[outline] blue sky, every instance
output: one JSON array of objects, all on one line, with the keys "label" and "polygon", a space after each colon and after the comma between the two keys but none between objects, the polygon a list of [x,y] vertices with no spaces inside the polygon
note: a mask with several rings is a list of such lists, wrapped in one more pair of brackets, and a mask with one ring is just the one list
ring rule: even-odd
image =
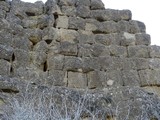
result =
[{"label": "blue sky", "polygon": [[[159,0],[152,0],[154,1],[148,0],[102,0],[105,5],[106,8],[117,9],[128,9],[132,11],[132,19],[140,21],[145,23],[146,27],[147,33],[151,35],[151,44],[154,45],[160,45],[160,39],[159,35],[160,35],[159,29],[160,25],[160,12],[159,14],[160,8],[160,4]],[[36,0],[22,0],[28,2],[34,2],[38,0]],[[47,1],[45,0],[41,0],[45,3]]]}]

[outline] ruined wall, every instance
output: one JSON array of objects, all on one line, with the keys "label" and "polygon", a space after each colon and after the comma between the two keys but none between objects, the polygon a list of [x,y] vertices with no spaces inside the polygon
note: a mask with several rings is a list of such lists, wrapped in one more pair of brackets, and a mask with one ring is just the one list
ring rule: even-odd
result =
[{"label": "ruined wall", "polygon": [[154,86],[158,87],[160,84],[160,46],[150,46],[150,35],[146,34],[146,28],[143,22],[132,20],[131,10],[121,10],[105,9],[103,3],[99,0],[49,0],[44,4],[41,2],[31,3],[27,3],[17,0],[13,0],[12,2],[1,0],[0,3],[0,73],[1,77],[6,76],[23,80],[31,81],[36,84],[51,86],[65,86],[73,88],[103,88],[119,86],[138,86],[143,87],[150,86]]}]

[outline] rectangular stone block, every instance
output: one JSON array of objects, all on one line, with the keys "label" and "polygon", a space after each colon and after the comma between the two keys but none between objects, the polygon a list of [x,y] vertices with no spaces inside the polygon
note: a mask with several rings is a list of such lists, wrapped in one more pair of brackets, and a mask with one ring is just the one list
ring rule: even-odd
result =
[{"label": "rectangular stone block", "polygon": [[75,88],[87,88],[87,78],[86,74],[78,72],[68,72],[68,87]]},{"label": "rectangular stone block", "polygon": [[74,6],[76,4],[76,0],[59,0],[59,3],[57,3],[61,6],[65,5],[66,6]]},{"label": "rectangular stone block", "polygon": [[85,24],[86,24],[84,19],[77,17],[69,17],[68,23],[68,27],[69,29],[80,30],[84,30],[85,28]]},{"label": "rectangular stone block", "polygon": [[82,0],[76,0],[76,6],[83,6],[81,5],[86,6],[90,6],[90,0],[86,0],[80,1]]},{"label": "rectangular stone block", "polygon": [[149,49],[150,53],[150,57],[155,58],[160,58],[160,46],[153,45],[149,47],[151,48]]},{"label": "rectangular stone block", "polygon": [[138,75],[138,72],[135,70],[126,70],[122,71],[122,77],[124,84],[123,82],[124,86],[140,86],[140,79]]},{"label": "rectangular stone block", "polygon": [[149,69],[145,70],[143,70],[139,71],[140,80],[140,84],[142,87],[154,85],[159,86],[160,84],[160,78],[159,80],[160,76],[160,69],[153,70]]},{"label": "rectangular stone block", "polygon": [[59,28],[66,28],[67,29],[69,25],[69,18],[66,16],[58,16],[58,19],[56,21],[56,27]]},{"label": "rectangular stone block", "polygon": [[47,59],[48,57],[47,62],[48,69],[49,71],[52,70],[62,70],[64,66],[64,56],[62,55],[48,55]]},{"label": "rectangular stone block", "polygon": [[88,72],[96,70],[100,70],[100,63],[97,57],[84,57],[83,60],[83,72]]},{"label": "rectangular stone block", "polygon": [[149,34],[141,33],[139,33],[135,35],[136,41],[136,45],[146,45],[147,46],[151,44],[151,38]]},{"label": "rectangular stone block", "polygon": [[90,16],[90,10],[89,6],[80,5],[76,7],[76,15],[83,18],[89,18]]},{"label": "rectangular stone block", "polygon": [[132,70],[130,69],[137,70],[142,70],[150,68],[149,67],[149,59],[141,58],[126,58],[126,60],[124,64],[124,69],[127,70]]},{"label": "rectangular stone block", "polygon": [[91,0],[91,10],[96,10],[105,9],[104,5],[102,1],[103,0]]},{"label": "rectangular stone block", "polygon": [[99,30],[98,26],[100,26],[100,22],[94,19],[86,19],[86,23],[85,28],[86,31],[92,31],[90,32],[94,31],[96,34],[96,31],[99,32],[98,30]]},{"label": "rectangular stone block", "polygon": [[110,45],[109,47],[110,53],[111,56],[122,57],[127,57],[127,51],[126,47],[114,45]]},{"label": "rectangular stone block", "polygon": [[49,70],[47,80],[46,78],[46,83],[44,83],[50,86],[67,86],[67,81],[65,79],[65,72],[60,70]]},{"label": "rectangular stone block", "polygon": [[65,55],[64,66],[64,70],[71,71],[81,71],[82,69],[83,63],[82,59],[78,57],[66,56]]},{"label": "rectangular stone block", "polygon": [[160,59],[158,58],[153,58],[149,59],[149,68],[154,70],[155,69],[160,69]]},{"label": "rectangular stone block", "polygon": [[148,46],[140,45],[138,46],[128,46],[128,56],[130,57],[134,57],[145,58],[149,58],[149,47]]},{"label": "rectangular stone block", "polygon": [[92,10],[91,13],[91,17],[96,19],[100,21],[111,21],[111,20],[115,21],[126,20],[130,20],[132,16],[131,11],[127,10],[118,10],[110,9],[107,9],[103,10]]},{"label": "rectangular stone block", "polygon": [[101,88],[107,86],[106,83],[105,84],[107,78],[105,77],[107,77],[105,72],[101,71],[92,71],[88,73],[87,72],[88,86],[89,89]]},{"label": "rectangular stone block", "polygon": [[59,29],[57,31],[57,41],[61,41],[62,42],[66,41],[72,43],[77,43],[77,39],[78,35],[79,35],[77,31],[73,30]]},{"label": "rectangular stone block", "polygon": [[117,31],[121,32],[125,32],[130,33],[130,27],[131,27],[129,22],[124,20],[120,20],[122,21],[118,21],[118,28],[119,30]]},{"label": "rectangular stone block", "polygon": [[0,60],[0,75],[5,75],[9,76],[10,75],[11,67],[11,63],[8,62],[8,61],[1,59]]},{"label": "rectangular stone block", "polygon": [[94,44],[95,42],[95,37],[93,33],[89,31],[81,30],[78,31],[79,34],[77,38],[79,44]]},{"label": "rectangular stone block", "polygon": [[135,45],[136,41],[135,35],[127,32],[124,32],[122,35],[123,39],[121,41],[121,45],[124,46],[131,46]]},{"label": "rectangular stone block", "polygon": [[134,20],[130,20],[129,22],[130,26],[130,32],[134,34],[137,33],[146,33],[146,27],[144,23],[139,21]]},{"label": "rectangular stone block", "polygon": [[77,45],[66,41],[65,42],[61,42],[60,44],[59,53],[66,56],[77,56],[78,52],[78,50]]},{"label": "rectangular stone block", "polygon": [[116,22],[112,21],[106,21],[101,23],[100,23],[98,27],[98,30],[96,31],[100,31],[100,32],[109,34],[110,33],[117,33],[119,29],[118,28],[118,24]]},{"label": "rectangular stone block", "polygon": [[70,16],[75,16],[76,14],[76,7],[74,6],[62,6],[61,9],[63,15]]},{"label": "rectangular stone block", "polygon": [[[104,57],[100,57],[98,58],[98,62],[100,65],[100,69],[103,70],[107,70],[112,68],[112,64],[111,66],[112,61],[112,57],[108,56],[102,56]],[[95,63],[95,65],[96,65],[96,64]]]},{"label": "rectangular stone block", "polygon": [[0,43],[0,59],[12,60],[10,59],[12,59],[13,51],[14,51],[12,47],[4,45],[1,45]]},{"label": "rectangular stone block", "polygon": [[[53,41],[57,40],[58,36],[58,30],[56,28],[52,27],[46,27],[48,28],[44,28],[42,32],[42,40],[51,40],[49,41],[55,40]],[[60,35],[59,36],[60,38]]]},{"label": "rectangular stone block", "polygon": [[107,74],[107,85],[111,87],[113,86],[117,86],[115,87],[119,86],[123,86],[122,72],[119,70],[110,70],[112,71],[108,71]]}]

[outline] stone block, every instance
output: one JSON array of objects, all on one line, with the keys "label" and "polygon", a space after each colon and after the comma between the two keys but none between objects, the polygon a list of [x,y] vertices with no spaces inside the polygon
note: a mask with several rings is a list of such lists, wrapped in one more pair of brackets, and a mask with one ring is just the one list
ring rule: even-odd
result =
[{"label": "stone block", "polygon": [[129,21],[130,25],[130,32],[134,34],[137,33],[145,33],[146,31],[146,27],[144,23],[139,21],[133,20],[131,20]]},{"label": "stone block", "polygon": [[8,12],[10,8],[10,6],[9,2],[3,1],[1,1],[0,4],[0,9],[5,11]]},{"label": "stone block", "polygon": [[33,28],[31,29],[36,28],[37,28],[38,21],[36,19],[26,18],[27,19],[23,19],[22,22],[22,26],[25,28]]},{"label": "stone block", "polygon": [[56,27],[59,28],[66,28],[67,29],[69,25],[69,18],[66,16],[58,16],[58,18],[56,22]]},{"label": "stone block", "polygon": [[22,37],[18,35],[17,36],[13,36],[12,41],[13,39],[13,47],[18,49],[22,49],[26,51],[30,51],[32,46],[32,44],[28,38],[26,36]]},{"label": "stone block", "polygon": [[132,70],[130,69],[137,70],[142,70],[150,68],[149,67],[149,60],[144,58],[126,58],[125,64],[124,65],[124,69],[127,70]]},{"label": "stone block", "polygon": [[95,41],[98,43],[100,43],[107,46],[112,45],[120,45],[122,38],[120,34],[116,33],[113,33],[109,34],[99,34],[95,35]]},{"label": "stone block", "polygon": [[91,17],[96,19],[100,21],[117,21],[115,22],[122,20],[130,20],[132,16],[131,11],[127,10],[118,10],[110,9],[106,9],[104,10],[92,10],[91,13]]},{"label": "stone block", "polygon": [[101,88],[106,86],[106,82],[105,84],[107,78],[106,73],[102,71],[92,71],[88,73],[87,72],[88,86],[89,89]]},{"label": "stone block", "polygon": [[77,6],[76,9],[76,15],[83,18],[89,18],[90,16],[90,11],[89,6]]},{"label": "stone block", "polygon": [[94,19],[86,19],[86,23],[85,28],[86,31],[98,31],[98,26],[100,26],[100,22]]},{"label": "stone block", "polygon": [[72,30],[61,29],[57,30],[57,36],[58,34],[57,41],[65,42],[63,41],[66,41],[72,43],[77,43],[78,42],[77,39],[78,35],[79,35],[77,31],[73,30]]},{"label": "stone block", "polygon": [[9,46],[3,45],[0,44],[0,59],[11,60],[12,58],[13,53],[14,49],[13,48]]},{"label": "stone block", "polygon": [[154,70],[155,69],[160,69],[160,59],[158,58],[153,58],[149,59],[149,68]]},{"label": "stone block", "polygon": [[42,30],[38,29],[27,29],[26,32],[29,40],[34,44],[35,44],[42,40]]},{"label": "stone block", "polygon": [[142,87],[154,85],[157,86],[155,85],[159,86],[160,84],[160,78],[159,80],[160,76],[160,70],[159,69],[155,70],[154,70],[146,69],[148,70],[143,70],[139,71],[140,80],[140,84]]},{"label": "stone block", "polygon": [[45,84],[47,84],[49,86],[67,86],[67,81],[65,79],[65,72],[64,71],[56,70],[50,70],[48,74],[50,74],[48,76]]},{"label": "stone block", "polygon": [[21,67],[25,67],[29,66],[30,62],[30,53],[24,50],[20,49],[15,49],[14,52],[14,58],[15,56],[14,60],[15,58],[13,65],[14,63],[14,67],[17,68]]},{"label": "stone block", "polygon": [[150,57],[155,58],[160,58],[160,46],[153,45],[149,47],[151,48],[149,49],[150,53]]},{"label": "stone block", "polygon": [[0,16],[1,20],[3,17],[4,19],[6,15],[6,11],[5,11],[1,9],[0,10]]},{"label": "stone block", "polygon": [[134,34],[129,34],[131,33],[124,32],[122,36],[121,45],[124,46],[131,46],[135,45],[136,41],[136,38]]},{"label": "stone block", "polygon": [[124,84],[123,82],[124,86],[140,86],[140,79],[138,75],[138,72],[135,70],[126,70],[122,71],[122,77]]},{"label": "stone block", "polygon": [[95,42],[95,37],[93,33],[89,31],[79,30],[78,32],[79,34],[77,38],[79,44],[94,44]]},{"label": "stone block", "polygon": [[61,6],[75,6],[76,2],[76,0],[59,0],[59,3],[57,3]]},{"label": "stone block", "polygon": [[44,71],[47,71],[45,70],[44,70],[46,66],[44,66],[45,63],[47,58],[47,54],[46,53],[41,51],[42,52],[32,52],[31,54],[31,58],[34,65],[38,68]]},{"label": "stone block", "polygon": [[113,33],[117,33],[118,31],[118,24],[116,22],[112,21],[106,21],[104,22],[99,24],[97,32],[98,31],[104,33],[108,33],[106,34]]},{"label": "stone block", "polygon": [[119,32],[125,32],[130,33],[130,29],[131,27],[129,22],[124,20],[120,20],[122,21],[118,21],[118,26]]},{"label": "stone block", "polygon": [[66,56],[77,56],[78,52],[78,50],[77,45],[66,41],[65,42],[61,42],[60,44],[59,53]]},{"label": "stone block", "polygon": [[90,0],[82,0],[84,1],[80,0],[76,0],[76,6],[90,6]]},{"label": "stone block", "polygon": [[78,72],[68,72],[68,87],[73,88],[86,88],[87,86],[87,79],[86,74]]},{"label": "stone block", "polygon": [[62,55],[48,55],[47,59],[48,57],[47,62],[48,69],[49,71],[52,70],[62,70],[64,66],[64,56]]},{"label": "stone block", "polygon": [[82,69],[83,63],[82,59],[78,57],[66,56],[65,55],[64,66],[64,70],[71,71],[81,71]]},{"label": "stone block", "polygon": [[105,56],[109,56],[110,55],[109,48],[105,46],[98,44],[91,45],[85,44],[83,45],[79,45],[79,51],[78,56],[83,57],[94,57]]},{"label": "stone block", "polygon": [[110,60],[111,58],[110,66],[106,69],[110,71],[113,70],[123,70],[124,68],[125,63],[126,59],[127,58],[119,57],[111,57]]},{"label": "stone block", "polygon": [[0,60],[0,75],[5,75],[9,76],[10,75],[11,67],[11,63],[8,62],[8,61],[1,59]]},{"label": "stone block", "polygon": [[147,45],[147,46],[151,44],[151,38],[149,34],[141,33],[139,33],[135,35],[136,41],[136,45]]},{"label": "stone block", "polygon": [[13,42],[12,38],[12,34],[5,31],[0,31],[0,44],[3,45],[11,46]]},{"label": "stone block", "polygon": [[111,80],[112,82],[113,83],[108,85],[107,83],[107,85],[111,87],[114,86],[123,86],[122,72],[119,70],[114,70],[112,71],[108,71],[107,74],[107,79],[108,83],[110,83]]},{"label": "stone block", "polygon": [[105,9],[103,2],[100,0],[91,0],[91,9],[94,10],[101,9]]},{"label": "stone block", "polygon": [[69,23],[68,27],[69,29],[80,30],[84,30],[85,28],[85,20],[81,18],[77,17],[69,17],[69,18],[68,22],[69,21],[68,25]]},{"label": "stone block", "polygon": [[112,68],[112,64],[111,66],[112,61],[112,57],[108,56],[101,56],[103,57],[99,57],[98,60],[98,64],[93,64],[96,65],[100,65],[100,67],[101,68],[97,67],[98,68],[102,70],[107,70]]},{"label": "stone block", "polygon": [[88,72],[96,70],[100,70],[100,63],[98,58],[96,57],[84,57],[83,60],[83,72]]},{"label": "stone block", "polygon": [[110,53],[111,56],[122,57],[127,57],[127,51],[126,47],[114,45],[110,45],[109,47]]},{"label": "stone block", "polygon": [[48,49],[49,49],[47,43],[45,41],[41,41],[39,42],[33,47],[33,51],[40,52],[42,52],[47,53]]},{"label": "stone block", "polygon": [[58,1],[54,0],[48,0],[47,2],[46,0],[45,7],[45,12],[51,15],[52,14],[59,14],[57,15],[62,14],[60,8],[57,4]]},{"label": "stone block", "polygon": [[70,16],[75,16],[76,14],[76,7],[72,6],[62,6],[61,9],[63,15]]},{"label": "stone block", "polygon": [[44,28],[42,32],[42,40],[48,40],[53,41],[51,40],[55,41],[58,37],[58,30],[56,28],[52,27],[46,27],[48,28]]},{"label": "stone block", "polygon": [[138,45],[140,46],[129,46],[128,49],[128,56],[131,57],[136,57],[145,58],[149,58],[149,47],[142,45]]}]

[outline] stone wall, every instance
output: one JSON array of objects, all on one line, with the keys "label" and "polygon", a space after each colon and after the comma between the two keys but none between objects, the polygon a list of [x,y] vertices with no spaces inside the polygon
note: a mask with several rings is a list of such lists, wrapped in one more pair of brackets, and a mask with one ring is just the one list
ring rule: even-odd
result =
[{"label": "stone wall", "polygon": [[[157,97],[151,96],[155,91],[155,94],[160,95],[159,91],[160,81],[160,46],[154,46],[150,45],[151,41],[150,35],[146,33],[146,28],[144,23],[136,20],[132,20],[132,13],[128,10],[121,10],[105,9],[101,0],[48,0],[45,4],[41,2],[32,3],[28,3],[17,0],[8,1],[6,0],[0,0],[0,93],[19,93],[26,89],[26,83],[41,88],[57,86],[69,88],[99,90],[110,96],[115,103],[122,103],[121,107],[123,110],[124,105],[128,106],[132,100],[133,106],[134,107],[129,109],[136,111],[141,109],[144,104],[150,104],[150,101],[146,101],[146,98],[151,100],[154,99],[150,107],[155,106],[157,111],[160,111],[157,107],[158,101]],[[132,112],[130,120],[137,119],[136,114],[140,116],[139,113]],[[3,101],[0,94],[0,106]],[[124,111],[122,111],[122,116],[128,114]],[[138,89],[142,89],[149,92],[143,92]]]},{"label": "stone wall", "polygon": [[150,35],[146,34],[146,28],[143,22],[132,20],[132,13],[128,10],[121,10],[105,9],[103,3],[99,0],[87,0],[83,1],[77,0],[49,0],[44,4],[41,2],[31,3],[27,3],[17,0],[10,2],[2,0],[0,2],[0,56],[0,75],[5,76],[16,77],[21,79],[30,80],[36,84],[41,84],[57,86],[63,86],[79,88],[104,88],[112,86],[160,86],[159,76],[160,78],[160,46],[150,46]]}]

